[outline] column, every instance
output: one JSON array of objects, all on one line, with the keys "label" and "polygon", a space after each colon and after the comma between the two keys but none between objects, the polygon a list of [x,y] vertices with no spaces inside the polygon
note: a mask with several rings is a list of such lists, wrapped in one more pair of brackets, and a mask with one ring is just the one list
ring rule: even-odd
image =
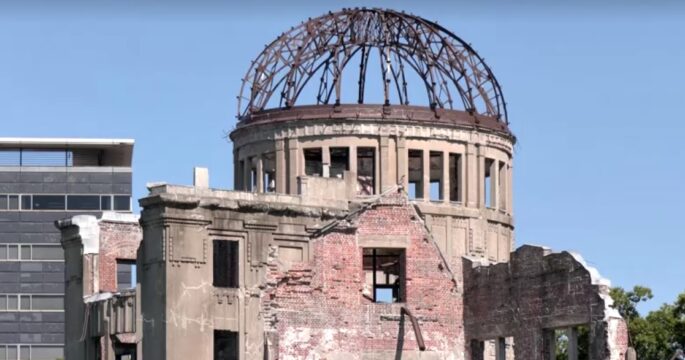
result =
[{"label": "column", "polygon": [[276,189],[276,193],[286,193],[287,186],[286,161],[285,142],[282,138],[275,141],[276,157],[275,155],[276,167]]},{"label": "column", "polygon": [[352,198],[357,195],[357,188],[358,184],[357,173],[357,146],[353,145],[349,147],[349,179],[347,183],[350,188],[348,190],[348,195]]},{"label": "column", "polygon": [[299,169],[300,158],[299,149],[299,144],[297,138],[289,138],[288,141],[288,194],[295,195],[298,193],[298,184],[297,180]]},{"label": "column", "polygon": [[477,156],[476,179],[475,186],[477,186],[477,200],[476,202],[478,207],[483,208],[485,207],[485,158],[482,156],[480,147],[478,147]]},{"label": "column", "polygon": [[234,179],[233,189],[236,190],[241,190],[242,188],[242,171],[240,168],[240,162],[238,156],[239,154],[237,149],[234,149],[233,154],[233,163],[234,167],[233,171]]},{"label": "column", "polygon": [[380,138],[379,156],[380,168],[379,174],[380,176],[380,191],[381,193],[395,185],[390,177],[389,146],[389,137],[386,135],[381,135]]},{"label": "column", "polygon": [[507,180],[508,178],[507,184],[508,188],[507,195],[507,207],[508,213],[509,215],[513,215],[513,172],[512,159],[510,159],[510,162],[507,167]]},{"label": "column", "polygon": [[428,148],[424,148],[422,154],[423,159],[422,162],[423,182],[422,180],[423,190],[423,196],[424,200],[429,201],[431,196],[430,191],[430,151]]},{"label": "column", "polygon": [[496,360],[506,360],[506,339],[501,337],[497,339],[496,348]]},{"label": "column", "polygon": [[450,185],[451,181],[450,176],[450,166],[449,161],[450,153],[447,151],[442,151],[442,179],[441,183],[442,189],[441,188],[443,198],[443,202],[448,203],[450,202],[451,194],[451,190]]},{"label": "column", "polygon": [[578,335],[577,328],[571,327],[566,330],[566,334],[568,338],[568,360],[578,360]]},{"label": "column", "polygon": [[408,154],[406,144],[406,140],[403,136],[397,137],[397,177],[396,182],[405,188],[405,192],[408,191]]},{"label": "column", "polygon": [[251,175],[252,163],[252,159],[249,157],[245,157],[243,160],[243,165],[244,163],[243,170],[243,191],[252,191],[252,182]]},{"label": "column", "polygon": [[261,154],[257,156],[256,157],[256,188],[257,186],[256,192],[259,193],[263,193],[264,191],[264,185],[263,158]]},{"label": "column", "polygon": [[330,177],[330,167],[331,163],[330,156],[330,150],[329,146],[322,146],[321,150],[322,152],[322,172],[321,176],[326,178]]},{"label": "column", "polygon": [[466,144],[466,151],[462,162],[464,163],[463,168],[464,172],[463,191],[464,196],[462,201],[465,206],[474,208],[479,206],[480,202],[478,197],[480,189],[478,172],[479,166],[477,154],[478,150],[475,144]]}]

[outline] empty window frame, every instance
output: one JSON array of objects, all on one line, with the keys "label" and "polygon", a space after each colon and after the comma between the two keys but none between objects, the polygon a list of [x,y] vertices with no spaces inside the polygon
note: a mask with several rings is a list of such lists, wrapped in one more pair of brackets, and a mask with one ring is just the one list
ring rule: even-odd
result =
[{"label": "empty window frame", "polygon": [[507,192],[508,190],[506,185],[505,187],[505,182],[507,181],[506,168],[507,170],[506,163],[502,162],[498,162],[498,180],[497,178],[498,184],[497,183],[498,191],[498,208],[501,210],[506,210],[507,206]]},{"label": "empty window frame", "polygon": [[486,158],[484,161],[484,181],[483,185],[484,193],[484,199],[483,199],[485,207],[492,208],[495,206],[494,200],[496,197],[495,193],[496,189],[496,185],[494,182],[494,166],[497,162],[495,160]]},{"label": "empty window frame", "polygon": [[238,333],[230,331],[222,330],[214,330],[214,360],[238,360],[239,356],[238,351]]},{"label": "empty window frame", "polygon": [[16,359],[25,360],[58,360],[63,359],[63,347],[59,345],[26,345],[10,344],[8,345],[0,345],[0,360],[18,360]]},{"label": "empty window frame", "polygon": [[363,248],[363,269],[365,276],[366,287],[371,291],[373,301],[379,303],[395,303],[403,301],[403,290],[405,274],[404,249],[380,248]]},{"label": "empty window frame", "polygon": [[216,287],[235,288],[239,287],[239,244],[237,241],[221,240],[213,240],[213,285]]},{"label": "empty window frame", "polygon": [[276,168],[275,153],[267,153],[262,156],[263,165],[262,163],[263,171],[263,175],[262,184],[263,188],[262,191],[266,193],[276,191]]},{"label": "empty window frame", "polygon": [[0,244],[0,261],[64,261],[64,254],[61,245],[57,244]]},{"label": "empty window frame", "polygon": [[550,335],[554,336],[551,340],[555,346],[551,346],[555,351],[554,358],[561,360],[588,360],[589,358],[590,341],[589,332],[589,327],[586,325],[580,325],[562,329],[550,330]]},{"label": "empty window frame", "polygon": [[136,264],[135,260],[117,259],[116,262],[116,285],[118,291],[134,288],[136,285]]},{"label": "empty window frame", "polygon": [[0,294],[0,312],[25,311],[44,311],[48,312],[55,311],[55,312],[64,311],[64,300],[63,295],[51,294]]},{"label": "empty window frame", "polygon": [[115,360],[136,360],[136,344],[117,344],[114,349],[115,355]]},{"label": "empty window frame", "polygon": [[455,202],[462,202],[462,192],[461,185],[462,177],[461,164],[462,158],[460,154],[449,153],[449,162],[450,196],[450,201]]},{"label": "empty window frame", "polygon": [[322,176],[323,172],[322,157],[322,148],[309,148],[303,150],[304,154],[305,166],[305,175],[310,176]]},{"label": "empty window frame", "polygon": [[372,195],[376,193],[375,186],[376,188],[375,169],[375,148],[367,147],[361,147],[357,149],[357,193],[360,195]]},{"label": "empty window frame", "polygon": [[330,159],[331,163],[330,168],[330,177],[337,178],[344,178],[344,173],[349,170],[349,148],[345,147],[331,147],[330,150]]},{"label": "empty window frame", "polygon": [[440,201],[444,199],[443,188],[443,152],[435,152],[431,151],[429,154],[429,165],[430,163],[429,172],[430,188],[430,192],[429,196],[431,201]]},{"label": "empty window frame", "polygon": [[408,195],[410,199],[424,199],[423,173],[423,151],[411,149],[408,152]]}]

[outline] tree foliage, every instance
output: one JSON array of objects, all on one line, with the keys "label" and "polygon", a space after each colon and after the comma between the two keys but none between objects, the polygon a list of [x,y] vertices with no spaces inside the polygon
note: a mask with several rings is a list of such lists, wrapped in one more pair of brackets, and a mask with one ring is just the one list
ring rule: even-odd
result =
[{"label": "tree foliage", "polygon": [[619,287],[611,289],[611,295],[614,301],[613,307],[617,309],[627,322],[631,344],[636,349],[638,360],[654,360],[671,359],[676,349],[685,347],[685,292],[679,295],[674,304],[664,304],[659,309],[652,311],[643,318],[637,310],[637,305],[648,300],[653,297],[651,289],[641,286],[635,286],[630,292]]}]

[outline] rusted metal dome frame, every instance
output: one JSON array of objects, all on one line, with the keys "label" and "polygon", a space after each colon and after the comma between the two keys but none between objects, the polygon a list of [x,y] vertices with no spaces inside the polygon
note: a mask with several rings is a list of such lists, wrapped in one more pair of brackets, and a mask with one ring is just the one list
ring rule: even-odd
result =
[{"label": "rusted metal dome frame", "polygon": [[[312,78],[319,74],[319,88],[315,105],[341,104],[343,73],[352,58],[361,52],[358,76],[357,103],[363,104],[369,55],[374,49],[378,51],[384,90],[385,105],[390,105],[391,91],[402,105],[410,105],[405,74],[405,65],[413,69],[424,82],[431,108],[462,110],[475,114],[494,118],[501,123],[508,124],[506,105],[500,86],[491,70],[471,46],[448,30],[435,23],[416,16],[385,9],[356,8],[343,10],[311,19],[284,33],[266,47],[252,63],[243,80],[238,100],[238,119],[244,119],[254,113],[266,110],[274,94],[280,94],[278,108],[290,108],[297,105],[301,92]],[[461,108],[455,99],[460,99]]]}]

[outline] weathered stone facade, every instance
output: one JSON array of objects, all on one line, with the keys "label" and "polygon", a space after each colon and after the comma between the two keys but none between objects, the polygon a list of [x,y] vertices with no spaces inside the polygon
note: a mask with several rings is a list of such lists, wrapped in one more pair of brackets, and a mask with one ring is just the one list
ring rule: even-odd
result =
[{"label": "weathered stone facade", "polygon": [[[405,23],[432,34],[445,33],[442,42],[407,35],[405,25],[394,29],[408,41],[427,41],[420,46],[430,66],[445,76],[458,74],[470,84],[458,90],[467,108],[459,111],[446,102],[413,107],[406,101],[391,105],[386,86],[385,104],[364,104],[362,88],[357,105],[316,101],[317,105],[296,105],[294,97],[276,109],[259,108],[274,94],[272,68],[255,61],[248,77],[250,102],[230,136],[234,146],[234,191],[209,189],[207,172],[197,169],[194,186],[152,184],[141,203],[140,225],[117,226],[104,221],[77,219],[61,223],[67,262],[67,358],[92,359],[98,352],[108,360],[135,347],[137,359],[351,359],[494,359],[550,360],[554,349],[553,330],[568,328],[570,353],[576,351],[577,326],[590,327],[590,359],[620,360],[626,349],[626,325],[609,306],[606,283],[598,282],[594,271],[569,253],[551,254],[541,248],[524,246],[515,252],[512,181],[514,136],[509,130],[499,85],[477,54],[453,35],[425,20],[387,10],[347,10],[303,24],[299,35],[327,42],[335,29],[323,26],[345,17],[355,36],[339,37],[365,50],[367,46],[390,47],[378,27],[357,34],[367,23],[392,20],[382,30]],[[97,294],[103,289],[111,290],[111,258],[132,255],[131,247],[143,235],[137,253],[137,289],[107,296]],[[110,245],[98,245],[102,286],[90,286],[94,238]],[[282,83],[285,88],[305,82],[297,79],[303,59],[297,56]],[[423,78],[434,101],[444,94],[436,81]],[[438,43],[452,46],[436,54],[429,52]],[[84,335],[77,331],[86,323],[97,330]],[[102,312],[103,317],[88,317],[88,308]],[[464,50],[450,58],[443,57],[459,46]],[[268,46],[264,57],[279,53]],[[281,90],[282,98],[297,95]],[[292,55],[284,52],[275,62]],[[319,50],[318,55],[339,53]],[[473,61],[458,65],[467,56]],[[309,48],[293,45],[295,51]],[[484,102],[485,110],[474,107]]]}]

